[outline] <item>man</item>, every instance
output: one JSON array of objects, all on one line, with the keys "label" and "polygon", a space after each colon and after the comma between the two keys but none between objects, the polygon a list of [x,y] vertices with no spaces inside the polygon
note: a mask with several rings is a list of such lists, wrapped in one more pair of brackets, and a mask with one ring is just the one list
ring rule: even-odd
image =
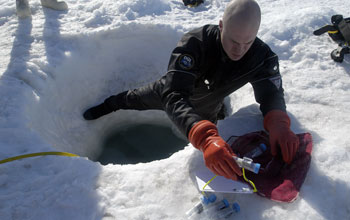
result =
[{"label": "man", "polygon": [[[31,16],[31,11],[30,9],[28,0],[16,0],[16,5],[17,15],[21,18],[23,19]],[[67,10],[68,8],[67,4],[63,1],[51,0],[41,0],[41,2],[42,6],[50,8],[56,10]]]},{"label": "man", "polygon": [[273,155],[277,155],[278,145],[285,161],[290,164],[298,148],[298,140],[296,136],[290,129],[290,120],[286,112],[283,90],[278,65],[278,58],[265,43],[256,37],[260,24],[260,8],[254,0],[236,0],[229,3],[225,10],[223,18],[218,25],[208,25],[194,30],[184,35],[171,55],[167,73],[159,80],[144,87],[123,92],[115,96],[109,97],[101,104],[87,110],[84,114],[85,119],[92,120],[119,109],[134,109],[138,110],[155,109],[164,110],[181,131],[187,136],[192,145],[203,152],[206,165],[212,172],[230,179],[236,180],[238,175],[243,175],[232,157],[234,154],[228,145],[219,135],[216,125],[217,117],[222,107],[224,98],[247,83],[252,83],[256,99],[264,116],[264,126],[269,133],[271,146]]}]

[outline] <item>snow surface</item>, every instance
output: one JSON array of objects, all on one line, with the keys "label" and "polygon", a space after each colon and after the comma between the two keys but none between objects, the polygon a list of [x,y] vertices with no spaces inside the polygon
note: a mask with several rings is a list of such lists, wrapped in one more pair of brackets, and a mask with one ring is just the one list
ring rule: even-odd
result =
[{"label": "snow surface", "polygon": [[[170,52],[184,32],[209,23],[217,25],[229,0],[207,0],[198,8],[185,8],[181,0],[67,0],[69,11],[59,12],[41,7],[39,0],[30,0],[32,18],[20,20],[16,16],[15,0],[0,0],[0,160],[21,154],[45,151],[65,151],[82,155],[76,158],[53,156],[31,158],[0,165],[0,219],[83,219],[185,219],[184,213],[196,203],[199,194],[194,181],[194,169],[203,164],[202,154],[190,145],[166,159],[133,165],[102,165],[87,159],[96,157],[101,150],[99,146],[110,130],[127,124],[159,121],[172,126],[165,114],[158,111],[120,111],[91,122],[84,121],[81,114],[86,108],[99,103],[108,96],[127,89],[141,86],[158,78],[165,72]],[[335,14],[350,16],[350,2],[342,0],[259,0],[262,11],[262,24],[258,35],[279,55],[288,111],[292,119],[292,128],[296,133],[309,132],[313,134],[314,146],[312,165],[297,201],[290,204],[277,203],[255,195],[224,195],[240,204],[242,211],[231,218],[236,219],[350,219],[350,55],[346,56],[342,64],[334,62],[329,54],[337,45],[325,34],[318,37],[312,35],[313,30],[330,23],[330,17]],[[231,116],[219,123],[220,132],[224,138],[262,129],[262,118],[253,97],[252,88],[248,85],[231,95],[226,101],[231,104]]]}]

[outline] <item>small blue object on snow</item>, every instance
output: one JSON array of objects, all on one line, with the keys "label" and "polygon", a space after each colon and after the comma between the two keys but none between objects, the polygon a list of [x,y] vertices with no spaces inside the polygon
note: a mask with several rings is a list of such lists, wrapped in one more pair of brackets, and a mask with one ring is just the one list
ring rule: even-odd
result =
[{"label": "small blue object on snow", "polygon": [[204,211],[206,215],[209,219],[226,219],[230,216],[235,213],[238,213],[240,210],[238,203],[233,203],[231,207],[229,203],[226,199],[224,199],[212,205],[206,209]]},{"label": "small blue object on snow", "polygon": [[240,207],[239,207],[238,203],[233,203],[231,207],[230,204],[228,200],[224,198],[221,200],[217,202],[215,202],[217,198],[215,194],[211,194],[208,196],[201,196],[200,198],[200,202],[199,202],[192,208],[188,211],[186,213],[188,219],[198,218],[200,216],[198,215],[203,215],[209,218],[210,219],[225,219],[234,213],[236,213],[240,211]]},{"label": "small blue object on snow", "polygon": [[240,211],[240,207],[238,203],[233,203],[232,207],[229,207],[220,211],[221,212],[218,212],[216,220],[217,219],[226,219],[230,216],[235,213],[238,213]]},{"label": "small blue object on snow", "polygon": [[202,200],[203,204],[207,205],[216,201],[216,197],[217,198],[215,194],[212,194],[208,196],[209,197],[205,196],[201,197],[201,202]]},{"label": "small blue object on snow", "polygon": [[238,203],[233,203],[232,208],[237,214],[240,210],[240,207]]},{"label": "small blue object on snow", "polygon": [[195,206],[186,212],[186,216],[190,219],[195,216],[201,213],[202,213],[205,208],[206,207],[215,202],[217,197],[216,196],[215,194],[211,194],[210,196],[204,196],[200,197],[200,202],[196,203]]}]

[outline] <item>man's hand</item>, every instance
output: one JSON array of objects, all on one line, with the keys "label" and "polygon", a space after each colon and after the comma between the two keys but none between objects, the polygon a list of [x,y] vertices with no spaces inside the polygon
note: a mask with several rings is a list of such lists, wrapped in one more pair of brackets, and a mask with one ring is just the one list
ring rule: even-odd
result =
[{"label": "man's hand", "polygon": [[104,102],[85,111],[83,114],[84,119],[89,120],[94,120],[105,115],[117,110],[121,109],[125,109],[127,108],[126,101],[126,95],[128,91],[124,91],[116,95],[111,96],[108,98],[104,100]]},{"label": "man's hand", "polygon": [[90,108],[83,113],[83,116],[85,120],[94,120],[104,115],[111,113],[114,110],[112,110],[104,103],[102,103],[98,105]]},{"label": "man's hand", "polygon": [[290,120],[287,114],[280,110],[272,110],[267,113],[264,118],[264,125],[265,129],[269,132],[269,138],[271,149],[271,153],[274,157],[277,153],[277,148],[279,144],[283,158],[286,163],[291,163],[298,149],[299,145],[299,140],[297,136],[290,130]]},{"label": "man's hand", "polygon": [[195,124],[191,129],[189,133],[188,138],[192,145],[203,152],[203,154],[206,166],[214,173],[218,175],[223,176],[229,179],[237,180],[237,175],[241,176],[242,173],[239,167],[236,163],[232,156],[235,155],[228,144],[218,135],[218,131],[216,125],[211,122],[206,120],[202,120]]}]

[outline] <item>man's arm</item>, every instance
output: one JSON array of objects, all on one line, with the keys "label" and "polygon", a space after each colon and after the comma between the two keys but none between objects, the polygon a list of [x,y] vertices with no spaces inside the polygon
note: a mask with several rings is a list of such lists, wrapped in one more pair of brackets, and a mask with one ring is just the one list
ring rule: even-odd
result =
[{"label": "man's arm", "polygon": [[189,38],[186,35],[177,47],[173,52],[169,64],[168,73],[161,80],[162,87],[161,98],[163,105],[165,111],[171,119],[186,136],[194,147],[202,151],[206,166],[214,173],[218,175],[225,176],[226,178],[236,180],[238,175],[242,175],[239,167],[232,157],[234,154],[228,145],[219,135],[216,125],[197,114],[189,99],[193,92],[197,80],[200,75],[200,70],[201,62],[203,62],[202,43],[197,37]]},{"label": "man's arm", "polygon": [[168,66],[168,72],[160,81],[162,87],[160,92],[161,100],[163,104],[163,108],[170,118],[176,125],[184,135],[188,135],[190,129],[194,123],[204,119],[198,115],[190,101],[190,96],[192,96],[196,81],[201,75],[201,68],[205,59],[205,52],[206,44],[204,38],[206,28],[202,27],[194,30],[184,35],[177,45],[177,47],[172,51]]},{"label": "man's arm", "polygon": [[256,80],[252,83],[254,90],[256,101],[260,104],[260,108],[264,116],[264,127],[269,133],[270,142],[272,155],[276,155],[279,147],[280,148],[284,161],[288,163],[291,163],[299,147],[299,141],[296,135],[290,130],[290,119],[286,112],[286,107],[284,97],[284,91],[282,85],[282,81],[278,66],[278,59],[276,55],[271,55],[265,62],[264,68],[261,73],[261,78]]},{"label": "man's arm", "polygon": [[163,105],[164,110],[170,118],[180,130],[183,134],[187,136],[193,124],[198,121],[203,120],[203,118],[197,114],[189,100],[189,98],[192,93],[196,77],[192,73],[184,72],[173,71],[168,73],[162,80],[164,80],[164,87],[162,91],[161,98]]},{"label": "man's arm", "polygon": [[263,68],[258,73],[254,80],[251,83],[253,87],[256,101],[260,104],[260,109],[264,116],[271,110],[276,109],[286,112],[286,107],[284,97],[284,90],[282,84],[282,79],[279,70],[278,56],[271,52],[268,58],[265,59]]}]

